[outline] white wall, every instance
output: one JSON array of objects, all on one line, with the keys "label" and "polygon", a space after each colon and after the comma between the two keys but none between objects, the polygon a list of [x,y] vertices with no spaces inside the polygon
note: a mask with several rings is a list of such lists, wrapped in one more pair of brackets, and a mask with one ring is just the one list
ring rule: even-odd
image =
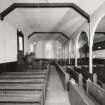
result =
[{"label": "white wall", "polygon": [[60,58],[62,55],[62,49],[61,45],[62,47],[61,43],[57,42],[59,41],[50,40],[46,40],[44,41],[40,41],[37,43],[36,50],[36,57],[39,58],[52,58],[52,59],[56,58]]},{"label": "white wall", "polygon": [[37,58],[45,58],[45,43],[47,42],[43,41],[39,41],[37,44],[36,49],[36,53],[35,51],[36,57]]},{"label": "white wall", "polygon": [[74,39],[70,38],[69,47],[69,56],[70,58],[74,58],[75,57],[74,53],[75,55],[74,50],[75,52],[74,48],[74,45],[73,40]]},{"label": "white wall", "polygon": [[28,38],[25,34],[24,36],[24,54],[28,53],[29,51],[30,53],[30,44],[31,44],[33,43],[29,40],[28,39]]},{"label": "white wall", "polygon": [[3,29],[3,22],[0,22],[0,63],[5,61],[3,61],[4,59],[4,46],[5,48],[4,43],[4,39],[3,32],[4,34]]},{"label": "white wall", "polygon": [[5,21],[0,21],[0,63],[9,62],[16,61],[17,59],[17,30],[11,25],[7,22]]}]

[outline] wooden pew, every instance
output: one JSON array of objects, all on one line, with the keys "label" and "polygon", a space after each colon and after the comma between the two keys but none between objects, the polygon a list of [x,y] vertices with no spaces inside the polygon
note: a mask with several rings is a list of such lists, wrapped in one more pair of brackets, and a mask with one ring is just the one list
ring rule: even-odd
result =
[{"label": "wooden pew", "polygon": [[[41,105],[44,105],[46,96],[46,91],[45,93],[46,89],[45,86],[44,86],[41,84],[30,85],[32,86],[29,85],[29,86],[21,84],[4,84],[6,85],[1,85],[0,88],[0,94],[17,94],[15,95],[19,94],[23,94],[28,95],[33,94],[37,95],[35,94],[40,94],[41,99],[41,103],[44,103]],[[22,98],[24,98],[23,96]],[[28,105],[30,105],[29,103]]]},{"label": "wooden pew", "polygon": [[16,75],[14,74],[20,75],[24,75],[22,74],[27,75],[27,74],[30,75],[47,75],[48,74],[46,70],[46,72],[41,71],[37,72],[26,71],[28,72],[4,72],[0,75]]},{"label": "wooden pew", "polygon": [[79,73],[71,68],[69,67],[68,66],[66,71],[70,76],[70,78],[73,78],[76,82],[77,83],[78,83]]},{"label": "wooden pew", "polygon": [[96,104],[97,105],[105,105],[105,90],[99,86],[99,85],[95,83],[90,80],[87,80],[87,91],[88,95]]},{"label": "wooden pew", "polygon": [[[47,79],[45,78],[45,79],[43,78],[43,79],[24,79],[24,78],[21,79],[21,78],[20,79],[16,79],[14,78],[13,80],[12,78],[9,78],[8,79],[6,78],[6,79],[5,78],[0,79],[0,86],[4,85],[3,86],[6,86],[9,87],[9,84],[10,86],[14,86],[14,85],[17,86],[18,84],[21,84],[19,86],[21,86],[22,89],[22,86],[26,88],[28,87],[25,87],[24,85],[27,84],[28,86],[31,85],[31,86],[36,85],[36,87],[33,88],[37,89],[37,85],[44,85],[44,90],[45,92],[44,93],[46,92],[46,89],[47,89]],[[38,89],[40,89],[40,87],[38,87]],[[11,87],[12,90],[12,87]],[[22,85],[22,86],[21,85]],[[30,87],[31,88],[31,87]]]},{"label": "wooden pew", "polygon": [[103,83],[105,83],[105,66],[102,66],[98,65],[94,67],[93,68],[93,73],[96,73],[98,77],[97,79]]},{"label": "wooden pew", "polygon": [[[46,96],[47,83],[48,75],[48,70],[38,71],[33,72],[35,71],[18,72],[6,72],[1,74],[0,79],[0,98],[3,93],[4,96],[5,97],[0,100],[0,105],[16,105],[14,104],[19,105],[44,105],[44,101]],[[35,98],[39,97],[37,95],[40,95],[40,101],[38,100],[34,100],[33,102],[33,100],[29,102],[28,101],[24,102],[23,102],[20,100],[17,101],[18,97],[20,94],[21,99],[26,98],[25,96],[24,98],[25,94],[28,98],[28,95],[32,95],[33,95],[33,98],[36,94]],[[15,99],[13,98],[12,100],[11,95],[14,94]],[[7,97],[7,96],[7,94],[9,98],[10,96],[9,101]],[[22,94],[24,95],[22,98],[21,95]],[[8,101],[5,101],[6,98]],[[30,97],[32,96],[29,96]]]},{"label": "wooden pew", "polygon": [[[17,93],[15,94],[20,93],[24,93],[22,94],[26,93],[24,94],[28,93],[26,94],[31,93],[37,93],[38,91],[42,92],[43,98],[43,104],[46,96],[47,83],[47,79],[46,78],[40,79],[26,79],[22,78],[21,80],[21,78],[19,79],[13,78],[15,79],[9,78],[4,79],[6,78],[2,78],[0,81],[0,92],[3,93]],[[43,86],[44,87],[41,86],[42,84]],[[46,76],[45,74],[44,76]]]},{"label": "wooden pew", "polygon": [[15,75],[8,74],[8,75],[3,74],[5,75],[0,75],[0,79],[47,79],[47,75],[27,75],[29,74],[26,75],[22,74],[24,75],[13,74]]},{"label": "wooden pew", "polygon": [[46,88],[45,84],[0,84],[0,94],[40,94],[43,100],[42,99],[43,102],[43,104],[46,96]]},{"label": "wooden pew", "polygon": [[41,68],[37,69],[26,69],[22,71],[29,72],[27,71],[36,72],[47,72],[49,70],[45,69],[39,69]]},{"label": "wooden pew", "polygon": [[69,98],[71,105],[97,105],[95,104],[94,104],[92,100],[87,96],[85,92],[78,87],[72,80],[70,80],[69,85],[69,90],[70,90],[68,94],[69,96]]},{"label": "wooden pew", "polygon": [[[33,88],[37,90],[39,89],[39,91],[41,87],[40,86],[40,85],[44,85],[44,90],[46,93],[47,84],[45,80],[41,81],[42,80],[38,81],[25,81],[23,78],[22,80],[20,79],[18,80],[0,80],[0,86],[5,86],[9,87],[10,86],[14,86],[14,84],[17,88],[18,87],[21,85],[21,89],[23,85],[24,88],[28,88],[24,86],[25,84],[33,86],[33,85],[37,86]],[[19,86],[16,85],[20,84]],[[31,79],[30,78],[30,80],[31,80]],[[37,78],[37,80],[38,80],[38,79]],[[11,88],[12,90],[12,87]],[[30,86],[30,88],[31,88],[31,87]]]},{"label": "wooden pew", "polygon": [[93,75],[89,73],[89,70],[87,68],[83,67],[81,68],[76,67],[72,68],[75,69],[73,70],[79,74],[81,73],[83,76],[83,86],[86,91],[86,81],[89,77],[92,81],[93,77]]},{"label": "wooden pew", "polygon": [[45,84],[0,84],[0,90],[4,90],[2,89],[7,90],[13,90],[11,89],[18,90],[29,90],[27,89],[31,90],[35,90],[39,91],[45,88]]},{"label": "wooden pew", "polygon": [[0,105],[44,105],[41,103],[41,99],[40,94],[31,94],[25,95],[27,94],[0,94]]},{"label": "wooden pew", "polygon": [[47,76],[49,75],[1,75],[0,78],[0,84],[5,84],[9,83],[14,84],[20,83],[23,84],[25,83],[30,84],[34,84],[36,83],[39,84],[37,83],[46,84],[46,88],[47,87],[47,83],[48,77]]},{"label": "wooden pew", "polygon": [[39,84],[44,83],[46,83],[46,79],[0,79],[0,84],[36,84],[34,83],[38,84],[39,82]]}]

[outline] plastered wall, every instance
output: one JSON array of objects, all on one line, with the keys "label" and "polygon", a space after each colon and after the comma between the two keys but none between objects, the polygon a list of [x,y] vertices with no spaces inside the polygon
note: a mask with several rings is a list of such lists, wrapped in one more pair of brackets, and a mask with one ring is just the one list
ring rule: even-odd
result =
[{"label": "plastered wall", "polygon": [[18,60],[17,59],[17,30],[11,25],[7,22],[5,21],[0,21],[0,63],[10,62]]},{"label": "plastered wall", "polygon": [[50,40],[46,40],[44,41],[39,41],[37,44],[36,48],[36,52],[34,53],[36,53],[36,57],[39,58],[51,58],[49,59],[60,58],[62,56],[62,52],[61,48],[62,50],[61,43],[57,42],[59,41]]}]

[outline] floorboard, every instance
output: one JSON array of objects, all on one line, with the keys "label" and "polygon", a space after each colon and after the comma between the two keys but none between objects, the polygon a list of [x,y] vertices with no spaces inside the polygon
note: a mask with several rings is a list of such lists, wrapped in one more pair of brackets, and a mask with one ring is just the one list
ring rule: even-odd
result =
[{"label": "floorboard", "polygon": [[58,74],[55,67],[53,66],[51,66],[51,68],[49,78],[47,90],[47,93],[45,105],[70,105],[70,103],[68,97],[67,91],[65,91],[62,84]]}]

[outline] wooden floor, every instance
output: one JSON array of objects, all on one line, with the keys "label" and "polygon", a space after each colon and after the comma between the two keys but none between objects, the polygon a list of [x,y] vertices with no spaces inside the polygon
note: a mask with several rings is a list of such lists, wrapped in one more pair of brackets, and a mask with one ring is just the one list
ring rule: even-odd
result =
[{"label": "wooden floor", "polygon": [[68,97],[67,91],[65,91],[62,84],[58,74],[57,73],[56,68],[53,66],[51,66],[51,68],[49,78],[47,90],[47,95],[45,105],[70,105],[70,103]]}]

